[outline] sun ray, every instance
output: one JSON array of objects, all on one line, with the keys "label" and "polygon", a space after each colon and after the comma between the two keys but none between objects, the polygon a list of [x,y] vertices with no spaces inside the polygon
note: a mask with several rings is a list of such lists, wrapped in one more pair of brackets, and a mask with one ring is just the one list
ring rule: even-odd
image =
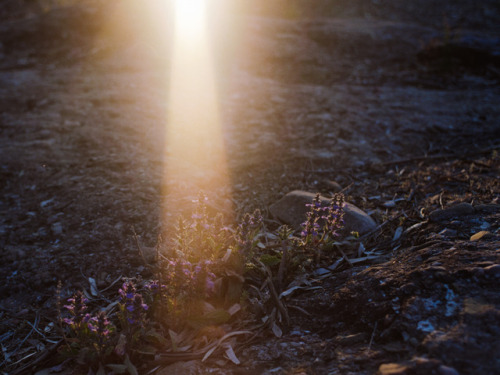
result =
[{"label": "sun ray", "polygon": [[167,198],[166,207],[171,212],[179,211],[182,199],[187,196],[196,196],[199,188],[218,195],[229,189],[229,183],[219,108],[219,100],[216,87],[214,63],[210,48],[210,43],[206,27],[206,0],[175,0],[175,27],[170,69],[168,114],[166,138],[167,160],[164,187]]}]

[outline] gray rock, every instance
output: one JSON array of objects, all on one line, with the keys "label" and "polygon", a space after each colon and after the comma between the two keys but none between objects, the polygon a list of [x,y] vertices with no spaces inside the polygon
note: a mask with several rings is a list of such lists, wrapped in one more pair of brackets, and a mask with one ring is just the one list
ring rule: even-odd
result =
[{"label": "gray rock", "polygon": [[[306,205],[312,202],[315,194],[303,191],[296,190],[287,194],[277,202],[270,206],[270,212],[275,218],[287,224],[291,225],[294,229],[299,230],[302,224],[306,219],[306,214],[309,209]],[[354,205],[346,202],[344,208],[344,214],[345,230],[348,232],[355,231],[364,234],[374,230],[377,226],[374,220],[366,213]],[[321,197],[321,203],[325,206],[329,205],[330,199],[325,197]]]},{"label": "gray rock", "polygon": [[452,218],[457,218],[472,214],[474,213],[474,209],[472,205],[464,202],[465,203],[460,203],[445,209],[439,209],[434,211],[429,214],[429,218],[431,221],[438,222],[448,220]]},{"label": "gray rock", "polygon": [[474,206],[475,211],[481,213],[495,213],[500,212],[500,204],[482,204]]}]

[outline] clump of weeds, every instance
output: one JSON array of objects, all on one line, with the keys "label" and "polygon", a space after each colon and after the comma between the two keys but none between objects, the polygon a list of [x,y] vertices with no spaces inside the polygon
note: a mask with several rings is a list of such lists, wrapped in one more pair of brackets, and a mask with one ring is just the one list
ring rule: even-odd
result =
[{"label": "clump of weeds", "polygon": [[[177,222],[175,237],[167,256],[158,256],[152,280],[125,279],[117,292],[117,297],[105,307],[98,307],[91,297],[78,291],[69,299],[62,312],[60,319],[63,330],[64,344],[60,349],[60,354],[72,358],[80,365],[88,368],[89,373],[106,374],[110,372],[138,374],[136,365],[150,360],[171,362],[174,354],[176,359],[207,358],[221,349],[232,362],[239,363],[232,346],[236,344],[236,336],[251,334],[255,332],[238,329],[244,320],[249,321],[258,317],[262,323],[259,328],[270,328],[275,335],[280,336],[289,319],[283,293],[289,282],[308,265],[318,264],[323,256],[329,253],[335,245],[343,225],[344,196],[336,194],[328,206],[322,207],[318,194],[311,204],[301,231],[297,235],[286,224],[271,232],[266,230],[260,210],[244,215],[235,227],[225,225],[221,215],[209,216],[206,196],[200,192],[194,212],[189,218],[180,218]],[[255,313],[255,306],[261,307],[261,313]]]}]

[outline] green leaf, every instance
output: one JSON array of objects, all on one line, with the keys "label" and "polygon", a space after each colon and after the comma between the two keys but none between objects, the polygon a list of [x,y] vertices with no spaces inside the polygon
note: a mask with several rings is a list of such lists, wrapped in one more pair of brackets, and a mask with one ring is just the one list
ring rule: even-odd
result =
[{"label": "green leaf", "polygon": [[152,329],[145,333],[145,339],[151,343],[156,344],[164,345],[168,344],[168,340],[157,332],[156,330]]},{"label": "green leaf", "polygon": [[128,353],[125,357],[124,365],[127,367],[127,371],[128,371],[130,375],[139,375],[136,368],[132,363],[129,358]]},{"label": "green leaf", "polygon": [[267,266],[271,267],[276,265],[279,264],[281,260],[278,256],[274,255],[266,254],[264,254],[260,257],[260,261]]}]

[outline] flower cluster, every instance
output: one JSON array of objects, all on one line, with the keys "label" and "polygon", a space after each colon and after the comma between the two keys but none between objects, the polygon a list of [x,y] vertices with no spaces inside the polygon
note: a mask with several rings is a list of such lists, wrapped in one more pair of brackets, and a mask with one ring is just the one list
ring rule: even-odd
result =
[{"label": "flower cluster", "polygon": [[86,323],[90,320],[90,315],[85,313],[87,309],[87,305],[88,300],[80,290],[73,295],[73,297],[68,299],[69,305],[64,305],[64,308],[68,310],[72,316],[68,318],[63,319],[64,322],[74,328],[81,328],[82,323]]},{"label": "flower cluster", "polygon": [[149,291],[152,296],[156,296],[160,295],[161,292],[166,289],[166,285],[160,284],[161,283],[157,280],[152,280],[147,284],[146,283],[145,288]]},{"label": "flower cluster", "polygon": [[310,208],[306,220],[302,225],[303,229],[301,235],[305,243],[311,241],[315,243],[325,239],[325,235],[331,238],[338,236],[338,231],[343,227],[344,205],[344,196],[341,194],[335,194],[328,206],[322,208],[320,196],[317,193],[311,204],[305,205]]},{"label": "flower cluster", "polygon": [[320,195],[317,193],[311,204],[306,204],[306,207],[310,208],[306,215],[307,217],[306,221],[302,225],[303,229],[300,235],[306,240],[311,238],[314,239],[319,236],[320,225],[318,222],[322,217],[322,215],[324,208],[321,206]]},{"label": "flower cluster", "polygon": [[97,355],[100,359],[105,353],[106,349],[109,349],[110,333],[114,331],[114,327],[107,318],[106,312],[102,311],[98,312],[95,316],[86,313],[88,300],[84,296],[82,292],[78,290],[72,298],[68,299],[69,305],[63,306],[71,313],[72,317],[62,320],[69,325],[72,331],[75,335],[77,339],[77,345],[81,348],[87,347],[91,349],[88,355]]},{"label": "flower cluster", "polygon": [[338,231],[343,228],[344,220],[343,221],[344,213],[344,194],[335,194],[331,200],[329,205],[326,209],[323,218],[325,221],[325,228],[329,235],[332,237],[338,236]]},{"label": "flower cluster", "polygon": [[190,295],[197,295],[201,297],[205,297],[213,291],[214,285],[215,275],[209,270],[212,264],[210,261],[203,261],[194,266],[190,262],[178,259],[169,262],[167,277],[167,283],[170,288],[170,292],[173,296],[177,296],[181,294]]},{"label": "flower cluster", "polygon": [[180,217],[177,223],[175,233],[176,239],[174,253],[176,257],[183,258],[195,263],[205,259],[215,259],[220,258],[221,254],[225,252],[233,240],[233,236],[232,229],[224,225],[223,220],[223,215],[220,213],[214,216],[209,215],[207,204],[208,199],[202,192],[197,199],[193,201],[196,205],[195,209],[192,215],[187,219]]},{"label": "flower cluster", "polygon": [[110,334],[114,328],[111,324],[107,317],[106,313],[103,311],[99,311],[96,316],[89,319],[88,326],[89,329],[95,339],[95,343],[97,344],[97,347],[100,352],[103,350],[110,339]]},{"label": "flower cluster", "polygon": [[263,218],[261,212],[257,208],[252,215],[247,213],[242,217],[242,222],[238,225],[235,236],[237,241],[242,249],[247,249],[253,245],[254,239],[256,235],[259,231],[263,224]]},{"label": "flower cluster", "polygon": [[141,326],[143,325],[146,312],[148,309],[148,305],[143,302],[142,295],[136,292],[135,284],[131,281],[123,283],[122,289],[119,289],[119,294],[121,299],[121,303],[124,308],[122,310],[124,317],[129,325],[134,326]]}]

